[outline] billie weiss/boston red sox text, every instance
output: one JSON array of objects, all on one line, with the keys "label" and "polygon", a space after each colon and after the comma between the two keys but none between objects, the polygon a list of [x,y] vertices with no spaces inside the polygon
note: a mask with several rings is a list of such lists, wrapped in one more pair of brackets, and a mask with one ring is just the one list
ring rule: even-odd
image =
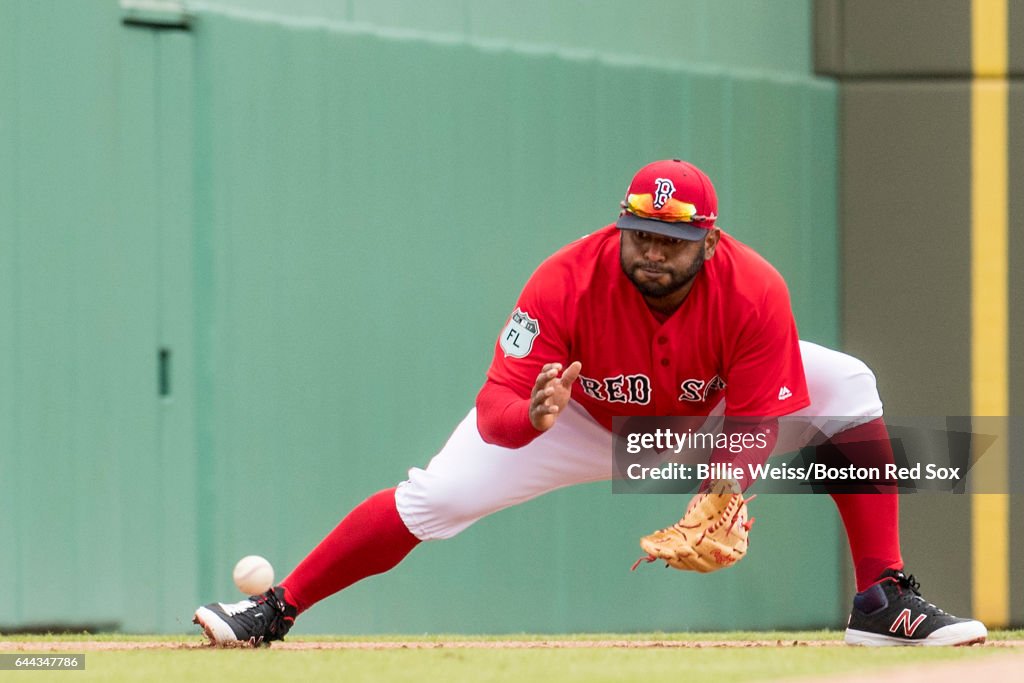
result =
[{"label": "billie weiss/boston red sox text", "polygon": [[812,463],[806,466],[793,466],[783,463],[777,465],[748,463],[745,467],[724,463],[700,463],[694,464],[666,463],[657,467],[645,467],[638,463],[632,463],[626,470],[627,477],[636,480],[652,479],[661,480],[767,480],[805,481],[810,483],[819,482],[852,481],[870,484],[888,480],[956,480],[960,478],[959,468],[939,467],[930,463],[922,467],[920,463],[911,467],[900,467],[895,464],[888,464],[883,467],[858,467],[852,464],[840,467],[828,466],[823,463]]}]

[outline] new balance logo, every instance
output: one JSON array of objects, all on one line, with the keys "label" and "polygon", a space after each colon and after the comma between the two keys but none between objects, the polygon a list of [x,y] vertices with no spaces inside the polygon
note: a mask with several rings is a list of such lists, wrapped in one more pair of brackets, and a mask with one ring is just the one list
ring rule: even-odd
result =
[{"label": "new balance logo", "polygon": [[782,386],[780,390],[778,396],[778,400],[781,401],[788,399],[792,396],[792,392],[786,386]]},{"label": "new balance logo", "polygon": [[921,614],[912,622],[910,621],[911,617],[911,609],[903,609],[894,621],[889,629],[890,633],[896,633],[898,629],[902,626],[905,637],[912,637],[915,631],[926,618],[926,614]]}]

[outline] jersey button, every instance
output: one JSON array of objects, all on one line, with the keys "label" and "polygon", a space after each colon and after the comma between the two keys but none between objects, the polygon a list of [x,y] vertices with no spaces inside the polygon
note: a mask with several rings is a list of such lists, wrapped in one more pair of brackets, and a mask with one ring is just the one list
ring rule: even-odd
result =
[{"label": "jersey button", "polygon": [[663,336],[659,336],[656,340],[658,344],[666,344],[668,341],[667,337]]},{"label": "jersey button", "polygon": [[670,363],[669,359],[665,358],[662,358],[660,362],[661,366],[668,366]]}]

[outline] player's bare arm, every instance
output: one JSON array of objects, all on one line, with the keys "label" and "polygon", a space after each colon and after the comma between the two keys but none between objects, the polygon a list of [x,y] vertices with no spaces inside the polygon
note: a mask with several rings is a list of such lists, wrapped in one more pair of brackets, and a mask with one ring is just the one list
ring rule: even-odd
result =
[{"label": "player's bare arm", "polygon": [[578,377],[582,367],[580,361],[574,361],[562,373],[562,363],[551,363],[544,365],[538,375],[532,391],[529,415],[531,423],[538,431],[546,431],[554,425],[558,414],[566,407],[570,398],[572,386]]}]

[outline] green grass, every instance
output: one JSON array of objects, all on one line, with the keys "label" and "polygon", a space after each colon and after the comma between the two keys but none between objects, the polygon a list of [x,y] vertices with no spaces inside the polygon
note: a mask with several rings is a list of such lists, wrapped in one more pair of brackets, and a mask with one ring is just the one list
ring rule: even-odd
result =
[{"label": "green grass", "polygon": [[640,680],[713,680],[719,677],[732,681],[750,681],[831,672],[855,671],[924,661],[963,660],[988,656],[991,651],[976,649],[890,649],[882,650],[803,648],[779,648],[721,649],[698,649],[440,650],[395,650],[363,651],[344,650],[294,651],[263,649],[255,651],[215,650],[89,652],[85,671],[73,672],[34,673],[32,678],[68,676],[76,681],[179,680],[231,680],[296,681],[344,680],[353,682],[496,681],[522,681],[559,683]]},{"label": "green grass", "polygon": [[[648,648],[488,649],[286,650],[263,648],[256,650],[174,649],[86,652],[86,671],[32,673],[32,680],[116,681],[143,680],[256,680],[263,681],[330,680],[388,682],[530,681],[560,683],[614,681],[708,680],[753,681],[807,675],[858,671],[863,673],[880,668],[934,661],[969,661],[1011,651],[1024,652],[1024,648],[897,648],[795,647],[748,648]],[[682,633],[466,636],[306,636],[287,639],[291,642],[394,641],[419,642],[521,640],[652,640],[697,641],[737,640],[780,641],[787,646],[796,640],[839,640],[839,631],[791,632]],[[198,636],[144,636],[74,634],[55,636],[0,636],[0,640],[60,642],[65,651],[70,643],[86,640],[141,642],[146,641],[197,644]],[[1021,640],[1023,631],[993,632],[992,640]]]}]

